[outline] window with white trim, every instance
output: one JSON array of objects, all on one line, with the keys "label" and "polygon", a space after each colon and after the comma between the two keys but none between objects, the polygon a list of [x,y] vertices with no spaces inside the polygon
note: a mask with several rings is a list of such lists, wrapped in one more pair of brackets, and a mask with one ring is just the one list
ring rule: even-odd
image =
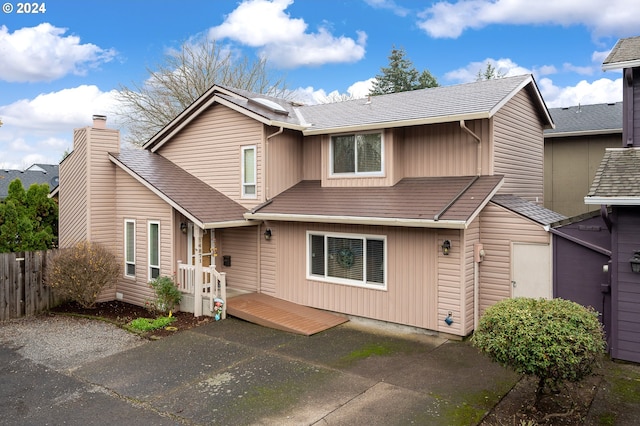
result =
[{"label": "window with white trim", "polygon": [[386,289],[386,237],[382,236],[357,235],[351,234],[307,232],[307,278],[334,283],[352,285],[378,289]]},{"label": "window with white trim", "polygon": [[160,276],[160,223],[157,221],[148,221],[148,237],[149,241],[148,248],[148,261],[149,269],[148,276],[150,281]]},{"label": "window with white trim", "polygon": [[135,220],[126,219],[124,223],[124,237],[125,265],[125,276],[130,277],[135,277],[136,272],[135,253],[136,249],[135,232],[136,224]]},{"label": "window with white trim", "polygon": [[383,171],[383,146],[382,133],[378,132],[374,133],[361,133],[333,136],[331,139],[331,175],[381,175]]},{"label": "window with white trim", "polygon": [[246,146],[242,148],[242,168],[241,172],[242,176],[242,198],[257,198],[256,187],[256,177],[257,173],[256,166],[256,146]]}]

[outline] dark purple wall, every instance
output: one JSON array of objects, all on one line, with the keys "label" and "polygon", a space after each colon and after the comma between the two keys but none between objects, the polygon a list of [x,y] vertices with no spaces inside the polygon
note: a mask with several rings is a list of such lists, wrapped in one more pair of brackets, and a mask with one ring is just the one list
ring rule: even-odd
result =
[{"label": "dark purple wall", "polygon": [[629,261],[635,250],[640,250],[640,207],[614,207],[612,216],[613,226],[613,244],[612,257],[613,261],[612,280],[612,357],[619,359],[636,362],[640,362],[640,274],[632,273]]},{"label": "dark purple wall", "polygon": [[603,273],[603,266],[609,264],[610,258],[611,235],[601,217],[596,216],[572,223],[553,230],[554,270],[553,284],[555,297],[571,300],[584,306],[591,306],[601,314],[600,319],[604,324],[608,339],[611,335],[611,294],[602,286],[610,283],[610,273]]}]

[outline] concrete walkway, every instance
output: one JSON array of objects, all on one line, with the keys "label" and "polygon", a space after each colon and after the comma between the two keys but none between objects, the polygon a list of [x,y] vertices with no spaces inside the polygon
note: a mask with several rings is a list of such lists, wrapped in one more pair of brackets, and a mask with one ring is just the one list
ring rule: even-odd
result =
[{"label": "concrete walkway", "polygon": [[211,323],[92,362],[63,373],[47,369],[20,357],[12,350],[0,346],[0,425],[48,424],[209,425],[453,425],[476,424],[519,379],[515,374],[489,361],[466,342],[452,342],[433,336],[404,336],[372,332],[348,323],[309,337],[286,333],[231,318],[223,321]]}]

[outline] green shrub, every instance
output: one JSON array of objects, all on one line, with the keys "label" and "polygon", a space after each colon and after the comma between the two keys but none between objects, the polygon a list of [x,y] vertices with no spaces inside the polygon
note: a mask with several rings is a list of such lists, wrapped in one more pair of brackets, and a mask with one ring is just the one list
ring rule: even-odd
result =
[{"label": "green shrub", "polygon": [[179,304],[182,299],[182,294],[176,286],[171,278],[166,276],[161,276],[148,283],[154,290],[156,297],[153,303],[154,309],[165,313],[174,310],[176,305]]},{"label": "green shrub", "polygon": [[594,310],[570,301],[561,299],[550,300],[525,298],[516,298],[504,300],[487,309],[480,320],[479,325],[472,338],[473,344],[493,360],[504,366],[510,367],[520,374],[535,376],[539,379],[536,395],[538,401],[546,383],[557,385],[564,381],[576,382],[593,373],[599,365],[606,346],[602,327]]},{"label": "green shrub", "polygon": [[45,270],[46,284],[53,288],[55,293],[66,299],[74,301],[86,308],[90,308],[94,306],[97,299],[103,289],[113,286],[121,271],[120,264],[113,253],[101,245],[87,241],[77,243],[72,247],[59,250],[51,259]]},{"label": "green shrub", "polygon": [[175,321],[177,319],[174,317],[160,317],[155,319],[145,318],[138,318],[134,320],[129,323],[130,327],[136,330],[141,331],[150,331],[165,327]]}]

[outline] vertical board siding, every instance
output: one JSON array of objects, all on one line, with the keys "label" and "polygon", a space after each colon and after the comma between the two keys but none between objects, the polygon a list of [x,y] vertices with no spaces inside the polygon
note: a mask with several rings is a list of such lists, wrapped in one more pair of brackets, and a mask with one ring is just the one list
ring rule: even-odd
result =
[{"label": "vertical board siding", "polygon": [[[462,130],[458,123],[447,123],[409,127],[404,130],[403,157],[404,177],[466,176],[476,175],[477,169],[477,156],[478,144],[475,139]],[[488,120],[474,120],[467,123],[467,127],[482,139],[483,174],[489,174],[488,170],[489,132],[489,125]]]},{"label": "vertical board siding", "polygon": [[221,266],[219,270],[226,273],[226,278],[227,286],[236,289],[245,291],[254,292],[258,290],[258,251],[259,227],[255,226],[247,226],[236,228],[227,228],[216,231],[216,239],[220,237],[221,246],[218,252],[219,256],[231,256],[231,267]]},{"label": "vertical board siding", "polygon": [[135,278],[124,277],[124,269],[117,283],[117,291],[123,294],[125,302],[142,306],[154,297],[153,291],[148,284],[150,280],[148,269],[148,220],[155,220],[160,222],[160,275],[172,276],[177,267],[173,252],[173,220],[174,214],[172,208],[156,195],[122,170],[118,169],[116,175],[116,188],[118,195],[115,223],[112,233],[114,239],[119,261],[124,268],[124,219],[133,219],[137,222],[135,227],[136,247],[135,255],[136,267],[136,274]]},{"label": "vertical board siding", "polygon": [[322,136],[310,136],[303,139],[303,157],[302,161],[303,167],[303,180],[322,180],[322,165],[324,164],[322,156]]},{"label": "vertical board siding", "polygon": [[511,297],[511,243],[516,242],[550,244],[550,236],[541,225],[528,220],[508,210],[489,202],[480,215],[480,241],[483,245],[485,252],[484,260],[479,264],[480,278],[480,289],[479,304],[480,314],[487,308],[499,301]]},{"label": "vertical board siding", "polygon": [[87,195],[87,164],[86,160],[87,150],[87,128],[74,130],[74,151],[59,165],[59,247],[69,247],[76,243],[87,239],[88,226]]},{"label": "vertical board siding", "polygon": [[611,354],[616,358],[640,363],[640,275],[631,271],[629,260],[633,255],[635,250],[640,250],[640,208],[628,208],[616,208],[617,230],[617,245],[612,249],[618,254],[612,258],[617,260],[617,290],[614,286],[614,294],[612,310],[615,322],[613,328],[617,328]]},{"label": "vertical board siding", "polygon": [[[201,114],[164,145],[160,148],[159,153],[185,170],[216,189],[232,199],[248,207],[256,205],[263,196],[262,188],[264,184],[262,180],[263,150],[263,125],[255,120],[222,105],[215,104]],[[256,157],[257,167],[257,199],[241,199],[241,146],[255,145],[257,149]]]},{"label": "vertical board siding", "polygon": [[505,181],[499,193],[515,195],[539,204],[543,204],[543,177],[544,145],[543,130],[534,105],[533,101],[526,90],[522,90],[513,97],[493,118],[494,126],[494,174],[505,174]]},{"label": "vertical board siding", "polygon": [[[267,185],[266,194],[267,198],[272,198],[302,180],[303,170],[303,164],[301,160],[303,157],[303,150],[301,137],[299,132],[294,132],[286,129],[282,134],[273,137],[266,142],[267,146],[266,150],[268,158]],[[278,129],[268,128],[268,134],[272,134]]]},{"label": "vertical board siding", "polygon": [[[436,250],[435,232],[431,230],[385,227],[279,222],[276,227],[277,232],[269,243],[277,245],[275,249],[275,296],[296,303],[351,315],[435,330],[437,317]],[[328,283],[306,279],[306,239],[308,230],[354,234],[383,235],[387,237],[387,290],[378,290],[346,285]]]}]

